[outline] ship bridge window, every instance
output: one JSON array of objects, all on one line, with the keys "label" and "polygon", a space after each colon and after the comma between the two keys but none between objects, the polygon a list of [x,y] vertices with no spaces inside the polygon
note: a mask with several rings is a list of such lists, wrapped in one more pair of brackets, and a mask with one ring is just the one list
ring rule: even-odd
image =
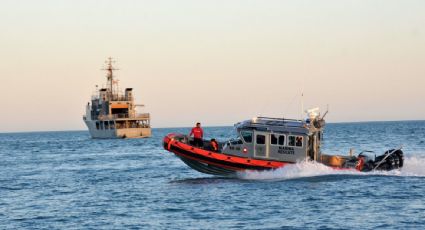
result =
[{"label": "ship bridge window", "polygon": [[[117,114],[122,116],[126,114],[128,114],[128,108],[112,108],[111,111],[112,114]],[[122,118],[124,118],[123,116]]]},{"label": "ship bridge window", "polygon": [[257,134],[256,137],[256,144],[264,145],[265,143],[265,135],[263,135]]},{"label": "ship bridge window", "polygon": [[288,146],[301,147],[303,147],[303,136],[289,136],[288,139]]},{"label": "ship bridge window", "polygon": [[246,143],[252,143],[252,139],[253,133],[250,131],[241,131],[241,135],[243,139]]},{"label": "ship bridge window", "polygon": [[284,146],[285,144],[285,135],[271,134],[270,143],[272,145],[279,145]]}]

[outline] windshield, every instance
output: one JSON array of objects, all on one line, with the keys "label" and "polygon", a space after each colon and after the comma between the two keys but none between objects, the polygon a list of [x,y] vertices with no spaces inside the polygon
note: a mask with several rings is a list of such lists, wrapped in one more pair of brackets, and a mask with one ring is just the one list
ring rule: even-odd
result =
[{"label": "windshield", "polygon": [[248,131],[244,130],[240,132],[241,136],[246,143],[252,143],[252,138],[253,134],[252,131]]}]

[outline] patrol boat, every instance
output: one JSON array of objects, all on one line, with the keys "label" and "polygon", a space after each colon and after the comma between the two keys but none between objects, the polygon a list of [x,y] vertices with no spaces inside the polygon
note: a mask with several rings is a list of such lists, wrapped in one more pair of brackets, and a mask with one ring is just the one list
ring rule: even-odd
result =
[{"label": "patrol boat", "polygon": [[104,69],[107,73],[107,85],[99,89],[96,85],[96,93],[91,97],[91,102],[87,103],[86,109],[86,113],[83,117],[83,119],[88,128],[92,138],[135,138],[150,137],[151,135],[150,117],[149,113],[136,113],[136,107],[143,107],[144,105],[135,104],[133,94],[132,88],[126,88],[124,92],[121,91],[118,84],[118,80],[115,78],[113,70],[117,70],[112,66],[113,60],[109,58]]},{"label": "patrol boat", "polygon": [[392,149],[379,156],[371,156],[366,151],[354,156],[352,153],[348,155],[331,155],[322,153],[320,148],[323,137],[323,132],[325,125],[324,115],[321,118],[317,108],[308,111],[308,118],[304,120],[262,117],[258,117],[235,124],[238,138],[219,143],[218,151],[213,151],[209,142],[205,140],[202,148],[193,146],[193,139],[184,134],[168,134],[163,140],[164,148],[173,153],[189,166],[199,172],[216,175],[229,176],[245,170],[268,170],[275,169],[306,160],[315,161],[336,169],[351,169],[365,172],[375,170],[391,170],[401,168],[404,160],[401,148]]}]

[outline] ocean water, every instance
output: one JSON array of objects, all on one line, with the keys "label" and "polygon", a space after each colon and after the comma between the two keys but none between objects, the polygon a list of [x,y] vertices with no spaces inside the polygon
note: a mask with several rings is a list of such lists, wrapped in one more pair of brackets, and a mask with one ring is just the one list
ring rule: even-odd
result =
[{"label": "ocean water", "polygon": [[[162,148],[162,137],[171,132],[189,132],[189,128],[154,129],[152,139],[91,140],[87,131],[61,132],[8,133],[0,134],[0,229],[377,229],[425,229],[425,121],[407,121],[403,122],[382,122],[327,124],[323,151],[327,153],[347,153],[353,146],[357,153],[363,150],[374,150],[378,154],[403,144],[406,158],[405,167],[400,171],[363,173],[357,172],[337,171],[316,163],[304,162],[273,171],[261,172],[252,171],[239,174],[237,178],[222,178],[199,173],[189,168],[176,157]],[[207,136],[223,140],[234,136],[233,127],[204,128]]]}]

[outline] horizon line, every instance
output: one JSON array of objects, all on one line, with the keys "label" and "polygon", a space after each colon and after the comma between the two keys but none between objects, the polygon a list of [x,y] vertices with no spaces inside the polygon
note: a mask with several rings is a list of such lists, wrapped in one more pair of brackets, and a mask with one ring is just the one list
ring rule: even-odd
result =
[{"label": "horizon line", "polygon": [[[78,129],[72,130],[39,130],[19,131],[0,131],[0,134],[10,134],[16,133],[14,134],[21,133],[34,133],[55,132],[76,132],[89,131],[86,129]],[[326,124],[340,124],[361,123],[370,123],[391,122],[408,122],[421,121],[425,121],[425,119],[421,120],[383,120],[375,121],[377,120],[363,121],[344,121],[330,122],[326,122]],[[191,128],[191,126],[175,126],[173,127],[150,127],[153,129],[164,129],[183,128]],[[231,127],[234,125],[212,125],[210,126],[202,126],[206,128],[223,127]]]}]

